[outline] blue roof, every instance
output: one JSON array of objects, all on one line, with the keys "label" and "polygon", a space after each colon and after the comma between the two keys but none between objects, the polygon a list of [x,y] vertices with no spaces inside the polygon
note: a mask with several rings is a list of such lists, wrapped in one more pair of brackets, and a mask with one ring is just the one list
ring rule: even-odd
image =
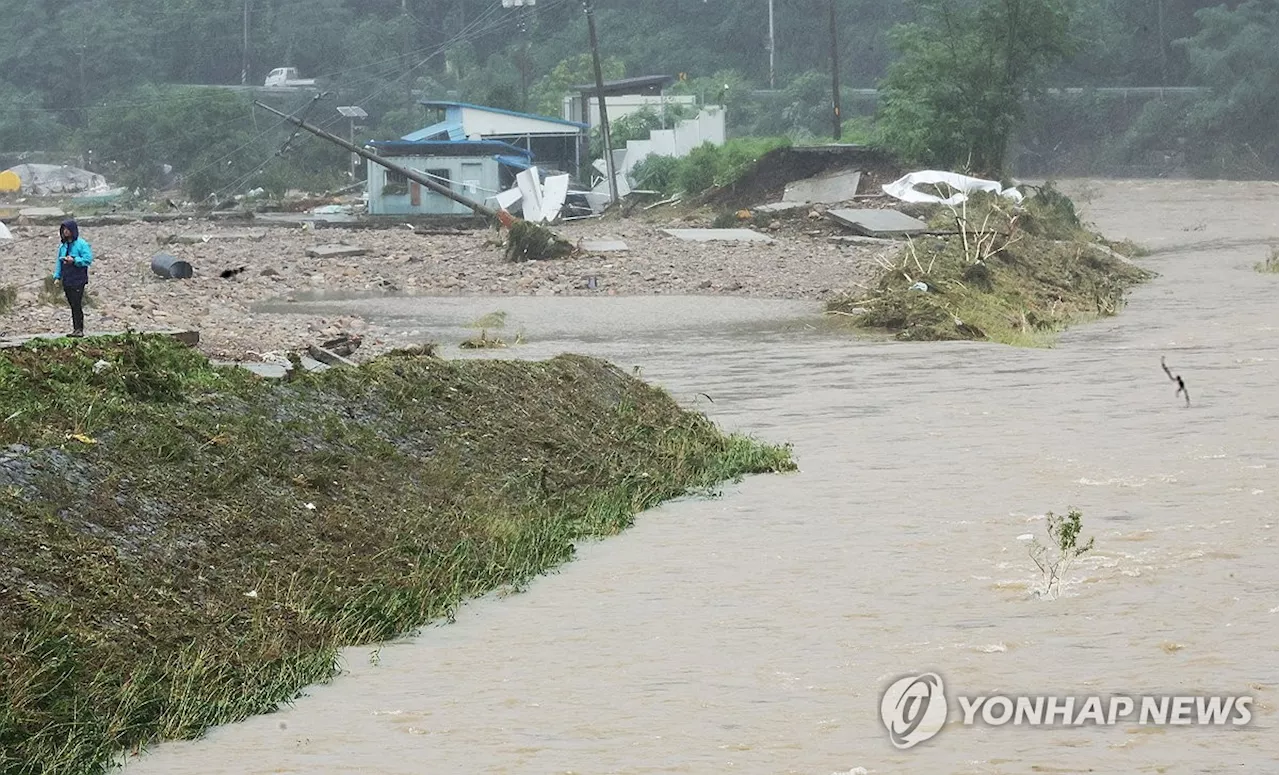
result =
[{"label": "blue roof", "polygon": [[411,141],[418,141],[427,140],[438,135],[447,135],[448,139],[454,141],[461,141],[466,139],[461,124],[455,122],[443,121],[403,136],[400,140]]},{"label": "blue roof", "polygon": [[499,163],[512,167],[520,169],[529,169],[532,165],[532,154],[524,157],[520,157],[508,155],[496,155],[495,157]]},{"label": "blue roof", "polygon": [[440,107],[447,108],[452,107],[473,109],[487,112],[513,116],[546,122],[554,123],[586,130],[589,126],[583,123],[573,122],[557,118],[513,111],[461,102],[425,100],[419,103],[428,107]]},{"label": "blue roof", "polygon": [[391,140],[389,141],[372,141],[366,144],[378,150],[394,152],[404,155],[416,152],[426,155],[450,156],[516,154],[523,157],[533,158],[529,151],[505,142],[492,140],[470,141],[425,141]]}]

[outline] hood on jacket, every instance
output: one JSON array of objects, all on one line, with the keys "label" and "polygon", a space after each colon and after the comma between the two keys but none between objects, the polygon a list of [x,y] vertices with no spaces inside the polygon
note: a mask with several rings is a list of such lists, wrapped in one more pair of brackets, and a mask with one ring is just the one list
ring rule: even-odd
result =
[{"label": "hood on jacket", "polygon": [[70,242],[74,242],[79,236],[78,225],[75,220],[66,220],[60,226],[67,229],[70,233]]}]

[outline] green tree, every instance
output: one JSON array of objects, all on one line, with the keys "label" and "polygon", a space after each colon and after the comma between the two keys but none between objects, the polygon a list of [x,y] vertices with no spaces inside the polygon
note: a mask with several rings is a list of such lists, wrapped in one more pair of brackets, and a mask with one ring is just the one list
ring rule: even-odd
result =
[{"label": "green tree", "polygon": [[881,83],[882,97],[878,118],[880,141],[908,162],[963,170],[1000,178],[1011,135],[1023,114],[1023,101],[1028,91],[1036,88],[1048,70],[1069,55],[1069,17],[1067,0],[914,0],[917,20],[893,28],[892,39],[901,54]]},{"label": "green tree", "polygon": [[[531,96],[531,100],[536,110],[543,115],[558,116],[562,114],[563,99],[572,86],[595,83],[595,78],[592,57],[588,54],[580,54],[563,60],[546,76],[538,82]],[[622,78],[625,73],[625,68],[621,60],[610,57],[603,57],[601,63],[603,77],[606,81]]]},{"label": "green tree", "polygon": [[1280,105],[1277,98],[1278,69],[1276,52],[1280,43],[1277,32],[1278,12],[1275,0],[1248,0],[1232,10],[1225,5],[1202,9],[1195,14],[1202,27],[1195,36],[1177,41],[1177,45],[1186,50],[1196,80],[1211,89],[1211,96],[1194,107],[1187,116],[1188,127],[1201,142],[1222,149],[1239,160],[1221,159],[1219,165],[1226,172],[1241,172],[1231,167],[1255,167],[1274,176],[1277,157],[1277,126],[1280,122]]}]

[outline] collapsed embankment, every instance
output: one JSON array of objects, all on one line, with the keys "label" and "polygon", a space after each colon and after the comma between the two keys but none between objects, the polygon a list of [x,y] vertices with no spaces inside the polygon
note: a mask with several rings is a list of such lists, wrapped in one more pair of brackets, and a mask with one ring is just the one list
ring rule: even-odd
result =
[{"label": "collapsed embankment", "polygon": [[450,614],[462,600],[508,585],[518,586],[572,556],[575,541],[623,530],[639,509],[746,474],[794,469],[787,449],[721,433],[705,417],[682,410],[668,395],[596,360],[569,355],[542,362],[450,361],[408,353],[387,355],[357,368],[298,374],[287,381],[263,380],[242,369],[215,369],[202,356],[164,338],[130,336],[110,339],[56,340],[0,351],[0,716],[0,771],[18,773],[88,772],[103,769],[116,754],[157,740],[195,736],[208,727],[270,710],[310,683],[333,676],[338,647],[383,640]]},{"label": "collapsed embankment", "polygon": [[1057,334],[1071,324],[1118,314],[1130,289],[1155,275],[1128,260],[1141,251],[1130,243],[1111,243],[1082,224],[1070,199],[1046,185],[1018,204],[990,193],[977,193],[960,205],[914,206],[928,223],[930,234],[909,240],[894,260],[883,260],[879,279],[871,286],[827,303],[828,311],[845,316],[857,327],[885,330],[904,340],[982,340],[1025,346],[1048,346]]}]

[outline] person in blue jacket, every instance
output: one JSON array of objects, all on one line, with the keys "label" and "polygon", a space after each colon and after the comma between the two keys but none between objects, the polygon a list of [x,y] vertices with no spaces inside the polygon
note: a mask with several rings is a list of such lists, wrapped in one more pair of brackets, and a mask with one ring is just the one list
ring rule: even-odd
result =
[{"label": "person in blue jacket", "polygon": [[61,242],[53,275],[54,280],[60,282],[72,313],[73,331],[70,335],[74,337],[82,337],[84,328],[83,301],[86,286],[89,279],[89,268],[93,259],[89,243],[80,237],[78,226],[74,220],[69,220],[62,223],[60,227]]}]

